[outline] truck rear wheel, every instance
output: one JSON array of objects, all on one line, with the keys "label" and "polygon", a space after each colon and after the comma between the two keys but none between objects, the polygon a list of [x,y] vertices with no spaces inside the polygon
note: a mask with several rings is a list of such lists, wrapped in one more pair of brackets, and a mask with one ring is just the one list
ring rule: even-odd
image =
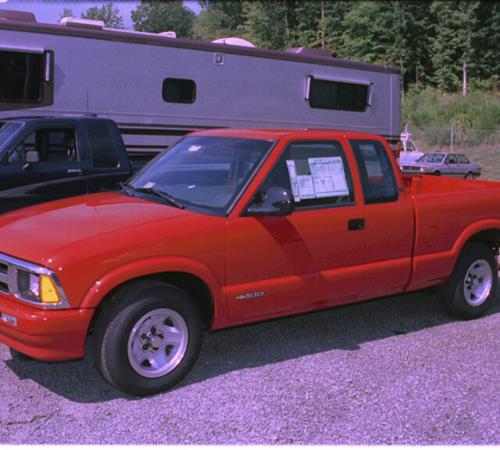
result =
[{"label": "truck rear wheel", "polygon": [[96,364],[104,378],[114,386],[127,393],[139,396],[152,394],[169,389],[179,382],[189,371],[197,359],[201,345],[202,337],[200,313],[192,300],[185,292],[174,286],[158,281],[140,281],[123,287],[110,300],[103,310],[97,322],[94,346]]},{"label": "truck rear wheel", "polygon": [[457,262],[454,270],[448,282],[440,288],[438,293],[443,306],[451,315],[465,319],[471,319],[482,315],[495,299],[498,277],[498,271],[496,259],[492,250],[484,244],[477,242],[471,242],[465,246]]}]

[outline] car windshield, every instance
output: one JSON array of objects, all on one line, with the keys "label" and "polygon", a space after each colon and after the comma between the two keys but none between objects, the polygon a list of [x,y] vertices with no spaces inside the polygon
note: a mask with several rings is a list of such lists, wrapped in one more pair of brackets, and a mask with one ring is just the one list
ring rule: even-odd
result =
[{"label": "car windshield", "polygon": [[0,129],[0,148],[14,135],[19,128],[21,128],[22,124],[21,122],[6,122]]},{"label": "car windshield", "polygon": [[441,163],[443,160],[445,156],[444,154],[434,153],[429,153],[431,154],[426,154],[417,160],[418,162],[435,163]]},{"label": "car windshield", "polygon": [[274,141],[212,136],[193,136],[185,138],[142,170],[128,185],[142,193],[155,191],[161,194],[167,194],[179,204],[186,206],[192,205],[199,206],[218,211],[225,211],[230,204],[248,180],[272,145]]}]

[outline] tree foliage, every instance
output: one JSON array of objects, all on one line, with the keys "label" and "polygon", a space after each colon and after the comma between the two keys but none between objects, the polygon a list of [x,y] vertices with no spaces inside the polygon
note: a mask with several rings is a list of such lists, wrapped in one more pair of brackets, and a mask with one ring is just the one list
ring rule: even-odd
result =
[{"label": "tree foliage", "polygon": [[108,3],[100,7],[95,6],[89,8],[86,12],[81,14],[81,17],[87,19],[100,20],[104,21],[105,25],[108,27],[121,29],[125,28],[124,25],[122,16],[121,16],[117,7],[114,7],[112,3]]},{"label": "tree foliage", "polygon": [[193,25],[195,14],[189,9],[183,6],[182,0],[170,0],[165,2],[150,0],[143,0],[136,10],[132,11],[132,20],[134,24],[134,29],[138,31],[144,31],[157,33],[167,31],[175,31],[178,37],[185,38],[192,37],[193,29]]},{"label": "tree foliage", "polygon": [[61,19],[65,17],[73,17],[73,13],[71,9],[69,8],[64,8],[62,12],[59,17]]},{"label": "tree foliage", "polygon": [[243,3],[239,1],[225,0],[205,0],[199,2],[202,9],[201,13],[196,19],[193,26],[193,34],[195,38],[201,39],[212,40],[223,37],[228,37],[238,35],[242,33],[244,19],[243,12]]}]

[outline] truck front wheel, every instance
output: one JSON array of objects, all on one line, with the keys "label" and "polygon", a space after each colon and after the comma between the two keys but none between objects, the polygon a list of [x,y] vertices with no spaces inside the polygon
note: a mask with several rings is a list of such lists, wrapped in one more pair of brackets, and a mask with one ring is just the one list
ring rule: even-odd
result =
[{"label": "truck front wheel", "polygon": [[96,363],[103,377],[114,386],[127,393],[140,396],[152,394],[166,390],[178,383],[189,371],[195,362],[199,353],[202,338],[200,313],[192,300],[185,292],[174,286],[156,281],[140,281],[123,287],[112,297],[99,316],[96,327],[97,332],[94,344]]},{"label": "truck front wheel", "polygon": [[465,319],[471,319],[482,315],[495,299],[498,276],[497,262],[493,251],[484,244],[477,242],[471,242],[465,246],[458,260],[452,275],[446,284],[439,289],[439,294],[443,307],[454,316]]}]

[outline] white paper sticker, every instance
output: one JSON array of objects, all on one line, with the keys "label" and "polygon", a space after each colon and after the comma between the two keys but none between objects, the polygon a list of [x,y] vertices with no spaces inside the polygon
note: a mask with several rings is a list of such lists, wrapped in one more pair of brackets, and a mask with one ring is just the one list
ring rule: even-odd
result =
[{"label": "white paper sticker", "polygon": [[298,187],[299,193],[301,199],[311,199],[315,198],[315,193],[314,186],[313,177],[309,175],[303,175],[301,176],[297,176]]},{"label": "white paper sticker", "polygon": [[299,202],[303,199],[309,199],[331,197],[350,195],[346,180],[342,158],[340,157],[323,157],[319,158],[311,158],[307,159],[310,175],[297,175],[297,168],[294,160],[286,160],[293,195],[295,202]]},{"label": "white paper sticker", "polygon": [[190,146],[187,150],[189,152],[196,152],[200,150],[201,148],[201,146],[199,145],[194,145]]},{"label": "white paper sticker", "polygon": [[342,158],[340,157],[324,157],[320,158],[309,158],[308,160],[312,177],[314,181],[315,190],[317,198],[339,196],[344,196],[349,194]]},{"label": "white paper sticker", "polygon": [[300,202],[300,195],[298,185],[296,170],[295,161],[291,160],[286,161],[287,165],[290,179],[293,197],[295,202]]}]

